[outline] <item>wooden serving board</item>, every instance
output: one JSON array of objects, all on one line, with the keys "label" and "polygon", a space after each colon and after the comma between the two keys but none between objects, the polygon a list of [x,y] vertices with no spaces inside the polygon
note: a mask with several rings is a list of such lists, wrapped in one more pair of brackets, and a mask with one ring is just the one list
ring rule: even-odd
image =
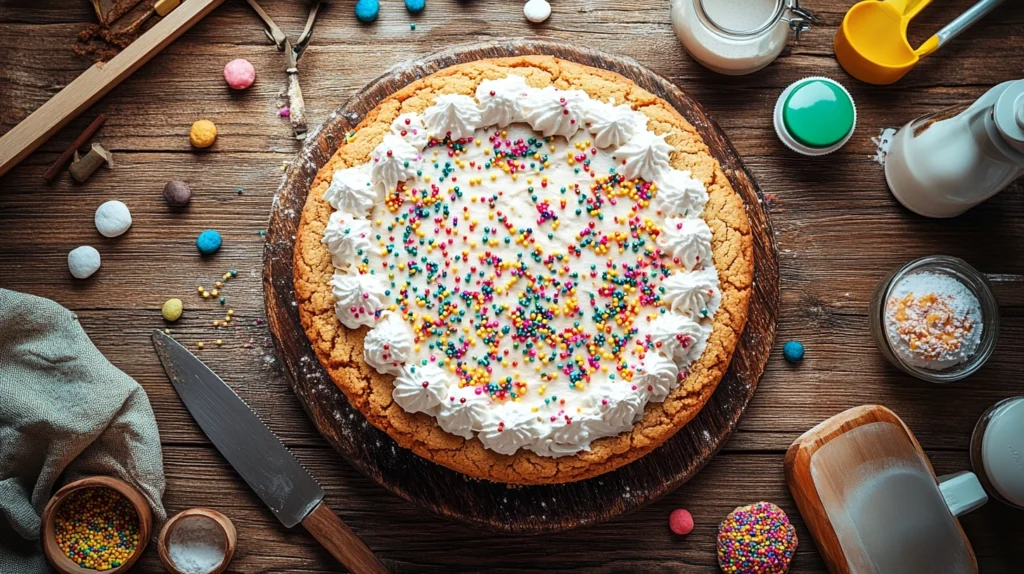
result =
[{"label": "wooden serving board", "polygon": [[[293,389],[320,432],[342,456],[389,491],[440,516],[496,531],[531,533],[558,531],[603,521],[652,502],[692,478],[719,449],[736,426],[761,377],[775,337],[779,292],[777,247],[761,193],[717,124],[681,89],[632,60],[562,43],[532,40],[511,40],[459,46],[411,64],[391,69],[335,111],[321,127],[309,135],[297,159],[290,166],[271,213],[264,256],[265,307],[276,349],[288,372]],[[545,54],[616,72],[672,104],[698,131],[745,202],[754,240],[755,276],[748,322],[727,374],[698,416],[653,453],[606,475],[574,483],[513,488],[503,484],[474,480],[420,457],[398,446],[386,433],[372,426],[347,400],[320,365],[301,326],[294,295],[292,255],[298,223],[312,181],[351,130],[384,99],[415,80],[447,67],[475,60],[530,54]]]}]

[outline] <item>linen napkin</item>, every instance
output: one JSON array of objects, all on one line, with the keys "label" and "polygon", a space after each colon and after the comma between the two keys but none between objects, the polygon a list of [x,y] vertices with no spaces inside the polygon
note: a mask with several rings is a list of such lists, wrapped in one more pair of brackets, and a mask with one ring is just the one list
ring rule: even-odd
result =
[{"label": "linen napkin", "polygon": [[53,301],[0,288],[0,574],[50,572],[39,542],[42,510],[59,485],[90,475],[110,475],[136,486],[150,503],[157,523],[166,517],[161,501],[165,485],[157,423],[143,387],[106,360],[89,339],[73,313]]}]

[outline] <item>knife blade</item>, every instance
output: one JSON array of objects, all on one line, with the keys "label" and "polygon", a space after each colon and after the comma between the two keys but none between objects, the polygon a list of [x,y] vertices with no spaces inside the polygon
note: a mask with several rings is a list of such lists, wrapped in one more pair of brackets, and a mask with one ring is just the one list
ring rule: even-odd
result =
[{"label": "knife blade", "polygon": [[197,423],[218,450],[286,527],[290,528],[300,523],[343,564],[353,572],[388,572],[385,567],[361,540],[323,503],[324,491],[280,440],[226,383],[194,355],[167,334],[155,329],[152,338],[157,355],[174,388]]}]

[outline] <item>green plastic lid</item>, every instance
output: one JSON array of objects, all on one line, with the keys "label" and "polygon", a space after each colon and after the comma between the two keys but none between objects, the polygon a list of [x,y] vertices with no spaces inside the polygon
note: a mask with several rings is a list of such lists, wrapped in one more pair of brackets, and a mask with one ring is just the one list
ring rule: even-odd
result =
[{"label": "green plastic lid", "polygon": [[823,79],[811,79],[795,86],[784,103],[783,112],[783,121],[786,129],[793,138],[803,145],[814,148],[827,148],[840,142],[853,130],[855,118],[854,105],[851,98],[839,84]]}]

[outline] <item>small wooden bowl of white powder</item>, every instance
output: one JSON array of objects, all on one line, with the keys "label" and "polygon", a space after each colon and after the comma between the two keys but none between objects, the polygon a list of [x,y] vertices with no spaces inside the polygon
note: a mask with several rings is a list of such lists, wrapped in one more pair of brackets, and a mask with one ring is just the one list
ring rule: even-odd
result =
[{"label": "small wooden bowl of white powder", "polygon": [[234,554],[237,538],[237,533],[231,521],[220,512],[203,508],[194,508],[182,512],[169,519],[160,533],[158,545],[159,556],[166,569],[173,574],[219,574],[226,569]]},{"label": "small wooden bowl of white powder", "polygon": [[944,256],[932,256],[913,261],[880,282],[872,299],[871,310],[871,330],[876,343],[884,356],[898,368],[916,377],[933,382],[950,382],[962,379],[977,371],[992,353],[998,335],[999,321],[998,308],[986,277],[961,259]]}]

